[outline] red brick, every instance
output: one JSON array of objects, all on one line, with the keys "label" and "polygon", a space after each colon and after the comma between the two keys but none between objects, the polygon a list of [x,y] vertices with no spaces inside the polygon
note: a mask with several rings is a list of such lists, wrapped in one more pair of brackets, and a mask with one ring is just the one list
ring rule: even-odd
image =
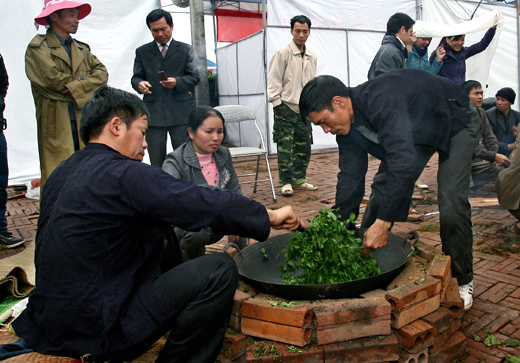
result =
[{"label": "red brick", "polygon": [[468,337],[471,337],[473,333],[476,333],[495,320],[498,316],[499,315],[493,314],[486,314],[480,318],[474,322],[474,323],[467,327],[463,329],[463,333]]},{"label": "red brick", "polygon": [[431,262],[436,255],[439,255],[439,251],[436,249],[428,245],[424,244],[415,248],[418,252],[418,255],[422,258],[427,260]]},{"label": "red brick", "polygon": [[243,302],[241,312],[242,318],[246,317],[249,318],[285,325],[297,327],[308,327],[312,321],[313,313],[312,308],[306,307],[301,307],[298,305],[291,305],[287,307],[278,306],[272,306],[273,301],[260,299],[250,299]]},{"label": "red brick", "polygon": [[441,289],[441,282],[436,278],[427,276],[422,283],[419,279],[388,292],[385,297],[389,302],[393,311],[399,311],[411,305],[427,299],[439,293]]},{"label": "red brick", "polygon": [[235,293],[233,303],[233,307],[232,314],[239,316],[241,315],[241,307],[243,302],[251,298],[251,295],[250,295],[239,290],[236,290]]},{"label": "red brick", "polygon": [[241,331],[241,317],[233,314],[230,316],[229,327],[236,331]]},{"label": "red brick", "polygon": [[479,296],[481,299],[491,301],[489,302],[497,303],[510,295],[516,288],[515,286],[509,285],[506,283],[501,282],[490,288],[486,292]]},{"label": "red brick", "polygon": [[440,296],[438,293],[437,295],[401,310],[400,311],[392,312],[392,328],[399,329],[406,325],[431,313],[439,308],[440,304]]},{"label": "red brick", "polygon": [[434,337],[434,341],[433,345],[429,348],[429,353],[432,354],[439,350],[453,335],[454,333],[460,329],[461,325],[461,320],[459,319],[450,319],[450,324],[449,328],[442,333]]},{"label": "red brick", "polygon": [[359,320],[344,324],[331,325],[324,327],[317,327],[316,335],[318,344],[328,344],[351,340],[363,337],[389,335],[391,332],[390,323],[391,321],[390,314],[379,317]]},{"label": "red brick", "polygon": [[452,277],[452,272],[450,268],[447,278],[446,276],[446,280],[442,286],[441,291],[441,301],[444,301],[447,293],[447,291],[450,285]]},{"label": "red brick", "polygon": [[245,354],[248,346],[252,343],[253,339],[252,337],[249,337],[242,334],[232,334],[226,333],[224,337],[224,341],[220,353],[221,355],[229,359],[234,360],[241,356]]},{"label": "red brick", "polygon": [[433,354],[429,354],[428,361],[430,363],[439,363],[454,362],[455,360],[463,355],[466,345],[466,339],[464,335],[460,332],[456,332],[444,345]]},{"label": "red brick", "polygon": [[324,300],[321,306],[313,308],[316,318],[316,326],[327,326],[347,323],[358,320],[361,320],[383,316],[390,314],[390,305],[384,298],[368,298],[364,299],[352,299],[330,300]]},{"label": "red brick", "polygon": [[243,334],[252,336],[300,346],[304,346],[310,343],[311,339],[311,328],[301,328],[292,326],[284,325],[253,319],[242,317],[241,326],[241,330]]},{"label": "red brick", "polygon": [[440,307],[439,309],[426,316],[421,319],[431,325],[433,328],[432,334],[435,336],[441,333],[450,327],[450,315],[448,310],[444,307]]},{"label": "red brick", "polygon": [[483,329],[489,330],[493,333],[497,332],[502,328],[507,325],[510,321],[509,317],[498,316],[495,320],[491,322],[486,326]]},{"label": "red brick", "polygon": [[421,320],[417,320],[399,329],[395,329],[393,330],[398,340],[400,348],[405,351],[412,353],[417,353],[427,348],[433,344],[433,327],[429,324]]},{"label": "red brick", "polygon": [[507,325],[500,329],[500,333],[501,333],[507,336],[511,336],[513,334],[518,330],[518,326],[511,323],[507,324]]},{"label": "red brick", "polygon": [[363,338],[340,343],[324,345],[324,361],[328,363],[363,363],[397,361],[399,357],[399,348],[397,338],[392,334],[387,336],[379,337]]},{"label": "red brick", "polygon": [[221,355],[219,355],[216,360],[215,363],[231,363],[233,362],[229,359]]},{"label": "red brick", "polygon": [[399,354],[399,358],[398,363],[418,363],[416,362],[423,363],[428,362],[428,349],[426,348],[421,351],[416,353],[412,353],[404,351],[400,349]]},{"label": "red brick", "polygon": [[440,279],[442,282],[442,287],[447,282],[451,269],[451,257],[446,255],[436,255],[431,262],[428,271],[427,275]]},{"label": "red brick", "polygon": [[291,351],[287,345],[283,345],[280,349],[283,359],[282,358],[283,363],[324,363],[324,352],[323,347],[319,346],[310,346],[301,348],[297,348],[302,352],[296,351]]},{"label": "red brick", "polygon": [[450,314],[450,318],[454,318],[461,319],[465,312],[464,307],[464,302],[460,295],[457,280],[454,278],[452,278],[446,292],[444,299],[441,303],[441,305],[448,310]]},{"label": "red brick", "polygon": [[[242,363],[255,362],[269,363],[273,362],[296,363],[324,363],[324,352],[322,346],[312,346],[300,348],[295,348],[301,351],[301,353],[297,351],[291,352],[287,345],[278,342],[268,341],[261,341],[249,346],[246,354],[238,359],[233,361],[233,363]],[[269,355],[260,356],[259,352],[268,350]]]}]

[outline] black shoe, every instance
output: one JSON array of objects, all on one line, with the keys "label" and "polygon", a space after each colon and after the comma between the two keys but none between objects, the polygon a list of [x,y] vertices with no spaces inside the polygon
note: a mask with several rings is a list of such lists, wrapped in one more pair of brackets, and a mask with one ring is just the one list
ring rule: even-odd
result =
[{"label": "black shoe", "polygon": [[13,248],[18,246],[24,243],[23,239],[18,237],[14,237],[10,232],[3,232],[5,233],[0,233],[0,247],[3,248]]}]

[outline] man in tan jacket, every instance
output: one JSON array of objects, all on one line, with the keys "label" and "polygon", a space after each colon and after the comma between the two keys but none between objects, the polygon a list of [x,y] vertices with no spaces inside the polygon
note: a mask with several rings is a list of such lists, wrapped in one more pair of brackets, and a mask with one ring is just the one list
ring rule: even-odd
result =
[{"label": "man in tan jacket", "polygon": [[25,56],[26,74],[30,81],[36,109],[36,116],[38,127],[38,143],[41,173],[41,187],[57,165],[84,146],[79,139],[78,132],[82,108],[94,91],[108,82],[108,73],[104,65],[91,53],[88,45],[72,38],[70,34],[75,34],[79,25],[79,20],[87,16],[92,9],[89,4],[68,0],[59,1],[53,0],[45,0],[44,11],[34,19],[37,24],[50,26],[45,35],[36,35],[29,44]]},{"label": "man in tan jacket", "polygon": [[311,153],[312,135],[311,121],[301,119],[298,104],[301,92],[306,83],[316,76],[317,62],[317,56],[306,48],[305,44],[310,33],[311,23],[310,19],[302,14],[291,19],[291,32],[293,39],[289,44],[278,49],[273,56],[269,66],[267,95],[274,108],[273,140],[277,145],[279,180],[282,185],[282,195],[290,197],[293,193],[293,185],[302,190],[314,190],[319,189],[306,181],[306,172]]},{"label": "man in tan jacket", "polygon": [[[514,151],[510,154],[511,165],[510,167],[500,172],[496,184],[497,195],[501,206],[509,210],[512,215],[520,221],[520,152],[518,151],[520,147],[520,133],[518,133],[518,129],[515,127],[513,131],[516,137],[516,145]],[[520,234],[520,222],[516,222],[514,228],[517,234]]]}]

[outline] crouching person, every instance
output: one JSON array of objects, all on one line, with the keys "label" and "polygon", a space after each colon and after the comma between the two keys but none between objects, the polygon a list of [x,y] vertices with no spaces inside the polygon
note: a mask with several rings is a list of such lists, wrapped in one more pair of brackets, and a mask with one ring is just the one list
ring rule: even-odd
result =
[{"label": "crouching person", "polygon": [[170,329],[171,333],[158,362],[214,362],[218,354],[229,319],[238,278],[235,263],[227,254],[217,253],[183,263],[179,246],[172,237],[171,224],[187,230],[197,230],[207,225],[218,234],[237,234],[262,240],[268,238],[270,227],[294,230],[302,223],[291,207],[272,211],[238,194],[209,189],[175,178],[158,168],[141,163],[146,147],[145,135],[148,127],[148,113],[142,101],[135,95],[106,86],[98,89],[84,107],[79,134],[87,147],[76,152],[56,169],[49,178],[42,196],[35,255],[36,288],[30,298],[27,308],[13,323],[14,330],[31,348],[40,353],[84,358],[96,362],[121,362],[133,359]]}]

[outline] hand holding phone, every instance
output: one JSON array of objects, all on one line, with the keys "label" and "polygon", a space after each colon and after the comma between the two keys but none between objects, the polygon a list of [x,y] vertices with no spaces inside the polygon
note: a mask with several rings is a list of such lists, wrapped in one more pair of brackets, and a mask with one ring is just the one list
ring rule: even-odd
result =
[{"label": "hand holding phone", "polygon": [[168,79],[164,71],[160,71],[157,73],[161,81],[166,81]]}]

